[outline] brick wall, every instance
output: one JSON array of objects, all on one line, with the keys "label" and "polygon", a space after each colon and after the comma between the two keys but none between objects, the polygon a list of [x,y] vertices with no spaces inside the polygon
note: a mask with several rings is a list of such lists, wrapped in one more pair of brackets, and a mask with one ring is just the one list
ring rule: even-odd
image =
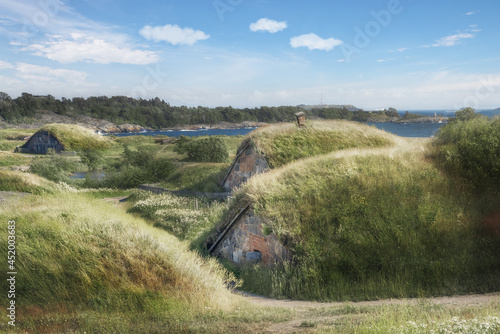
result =
[{"label": "brick wall", "polygon": [[222,257],[229,259],[238,264],[253,262],[261,262],[265,264],[281,263],[286,260],[291,260],[292,254],[289,249],[280,242],[274,233],[266,236],[263,232],[263,227],[261,218],[255,215],[253,210],[249,210],[236,224],[227,234],[225,238],[218,246],[215,253]]},{"label": "brick wall", "polygon": [[222,186],[227,191],[231,191],[235,187],[237,187],[248,180],[252,176],[262,173],[268,169],[268,165],[264,155],[257,152],[251,144],[237,156],[225,181]]}]

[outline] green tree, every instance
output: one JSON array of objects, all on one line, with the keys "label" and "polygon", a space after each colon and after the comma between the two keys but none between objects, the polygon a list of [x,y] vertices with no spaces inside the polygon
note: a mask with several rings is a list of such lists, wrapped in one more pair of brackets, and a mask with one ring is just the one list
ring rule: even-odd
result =
[{"label": "green tree", "polygon": [[82,162],[87,165],[89,171],[95,171],[102,165],[103,159],[103,153],[101,150],[89,149],[85,149],[79,153]]},{"label": "green tree", "polygon": [[467,108],[463,108],[455,112],[455,120],[460,121],[467,121],[478,117],[479,116],[476,112],[474,108],[468,107]]}]

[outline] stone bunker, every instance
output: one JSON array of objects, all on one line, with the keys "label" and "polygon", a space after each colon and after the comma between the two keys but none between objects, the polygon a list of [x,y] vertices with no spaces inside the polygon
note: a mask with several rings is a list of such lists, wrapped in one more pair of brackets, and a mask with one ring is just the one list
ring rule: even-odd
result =
[{"label": "stone bunker", "polygon": [[49,149],[53,149],[56,153],[60,153],[66,149],[64,147],[57,138],[46,131],[38,131],[22,146],[17,150],[22,153],[42,154],[46,154]]},{"label": "stone bunker", "polygon": [[239,186],[253,176],[265,172],[268,168],[268,164],[265,155],[258,151],[254,143],[250,139],[246,139],[240,146],[237,152],[237,154],[228,172],[221,185],[224,190],[228,192],[232,191],[234,188]]},{"label": "stone bunker", "polygon": [[71,154],[75,152],[90,149],[100,149],[108,147],[109,143],[108,138],[103,137],[86,128],[72,124],[48,124],[41,128],[34,134],[30,137],[26,143],[15,150],[18,152],[36,154],[47,154],[48,150],[52,150],[56,153],[60,154],[62,153]]},{"label": "stone bunker", "polygon": [[286,261],[292,259],[292,254],[286,245],[286,241],[279,240],[273,232],[267,231],[263,222],[262,218],[255,214],[253,210],[250,206],[246,206],[233,215],[231,220],[226,224],[222,225],[214,235],[209,238],[207,245],[210,254],[225,258],[230,260],[237,264],[250,263],[261,263],[269,265]]}]

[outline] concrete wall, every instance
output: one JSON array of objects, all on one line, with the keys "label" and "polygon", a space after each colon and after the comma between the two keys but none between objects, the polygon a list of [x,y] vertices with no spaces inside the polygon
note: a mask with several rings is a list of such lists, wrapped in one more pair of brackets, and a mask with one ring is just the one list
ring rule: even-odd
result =
[{"label": "concrete wall", "polygon": [[289,249],[279,241],[274,233],[264,236],[262,221],[251,209],[244,214],[228,233],[218,246],[214,253],[222,257],[230,260],[238,264],[253,262],[261,262],[265,264],[281,263],[285,260],[291,260],[292,254]]},{"label": "concrete wall", "polygon": [[264,172],[269,168],[264,154],[260,154],[255,149],[251,143],[238,154],[232,166],[222,185],[225,190],[229,192],[235,187],[237,187],[248,180],[248,179],[253,176]]}]

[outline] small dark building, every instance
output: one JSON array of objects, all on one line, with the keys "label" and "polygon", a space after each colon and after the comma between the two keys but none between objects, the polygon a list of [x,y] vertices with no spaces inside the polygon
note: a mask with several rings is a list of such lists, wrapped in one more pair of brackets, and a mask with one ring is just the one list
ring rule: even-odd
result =
[{"label": "small dark building", "polygon": [[306,120],[305,113],[303,112],[297,112],[299,113],[295,113],[295,114],[297,121],[298,126],[305,126],[306,124]]},{"label": "small dark building", "polygon": [[24,145],[19,148],[20,153],[47,154],[48,149],[53,149],[57,153],[61,153],[61,151],[64,151],[64,147],[57,138],[50,134],[46,131],[39,131],[32,136]]}]

